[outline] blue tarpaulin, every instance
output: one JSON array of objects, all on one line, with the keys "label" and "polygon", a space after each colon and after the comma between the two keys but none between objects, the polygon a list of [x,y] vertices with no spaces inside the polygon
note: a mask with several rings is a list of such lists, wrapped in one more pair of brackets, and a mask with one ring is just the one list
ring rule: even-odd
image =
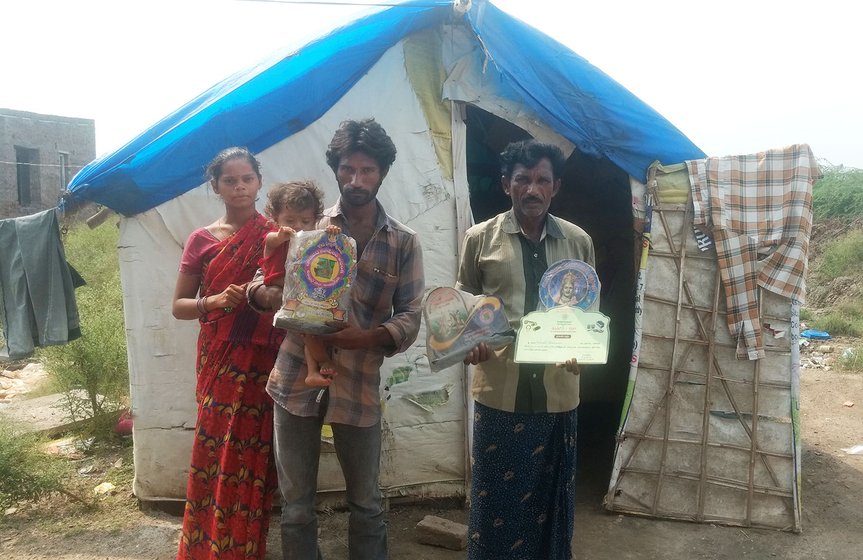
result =
[{"label": "blue tarpaulin", "polygon": [[304,129],[330,109],[375,63],[393,45],[410,34],[439,24],[461,22],[471,29],[507,82],[501,93],[511,92],[515,101],[525,105],[586,154],[604,156],[631,175],[644,181],[648,166],[655,161],[667,164],[705,157],[702,151],[662,116],[600,70],[558,42],[482,0],[478,0],[465,16],[455,14],[450,0],[412,0],[375,13],[340,28],[288,55],[263,61],[220,82],[145,131],[123,147],[86,165],[71,181],[67,201],[93,201],[126,215],[142,212],[193,189],[203,182],[203,168],[216,152],[229,145],[242,145],[257,153]]},{"label": "blue tarpaulin", "polygon": [[832,338],[828,332],[811,329],[808,329],[801,332],[801,337],[813,339],[818,340],[828,340]]}]

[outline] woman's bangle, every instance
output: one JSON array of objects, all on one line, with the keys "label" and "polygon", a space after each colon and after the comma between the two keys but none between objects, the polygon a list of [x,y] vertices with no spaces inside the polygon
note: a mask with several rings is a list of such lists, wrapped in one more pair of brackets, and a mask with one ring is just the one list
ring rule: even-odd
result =
[{"label": "woman's bangle", "polygon": [[196,308],[200,315],[204,315],[207,313],[206,304],[206,296],[202,296],[196,300]]}]

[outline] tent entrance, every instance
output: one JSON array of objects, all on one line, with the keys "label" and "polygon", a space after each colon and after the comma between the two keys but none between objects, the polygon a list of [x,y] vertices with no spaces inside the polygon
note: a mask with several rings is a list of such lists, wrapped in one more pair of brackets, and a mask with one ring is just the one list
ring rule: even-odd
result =
[{"label": "tent entrance", "polygon": [[[633,334],[635,280],[637,267],[635,247],[641,244],[633,225],[629,176],[607,159],[586,156],[576,148],[568,158],[560,192],[552,202],[551,213],[579,225],[591,235],[595,246],[597,271],[602,284],[601,311],[611,318],[611,346],[607,365],[586,367],[582,376],[581,403],[579,410],[579,477],[586,480],[579,491],[579,500],[599,501],[606,491],[613,461],[614,441],[628,378]],[[501,188],[498,156],[509,142],[530,138],[530,134],[518,126],[474,106],[466,105],[466,163],[473,222],[481,222],[509,208],[512,204]]]},{"label": "tent entrance", "polygon": [[511,202],[501,188],[499,155],[509,143],[531,138],[530,134],[518,126],[470,104],[466,106],[466,157],[467,177],[470,194],[470,204],[474,223],[480,223],[510,208]]}]

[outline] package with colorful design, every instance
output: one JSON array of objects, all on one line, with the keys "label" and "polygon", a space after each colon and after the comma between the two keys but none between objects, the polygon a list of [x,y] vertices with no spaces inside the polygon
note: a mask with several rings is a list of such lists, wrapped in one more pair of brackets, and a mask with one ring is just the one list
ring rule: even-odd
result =
[{"label": "package with colorful design", "polygon": [[334,332],[347,323],[350,303],[350,291],[356,276],[356,244],[354,239],[343,234],[332,235],[322,230],[298,232],[291,240],[287,255],[282,308],[275,313],[274,326],[310,334],[324,334]]},{"label": "package with colorful design", "polygon": [[495,296],[475,295],[448,287],[440,287],[432,290],[425,299],[423,310],[427,336],[427,351],[431,370],[436,372],[463,361],[466,355],[480,342],[484,342],[492,349],[502,348],[514,340],[515,334],[506,317],[501,300]]}]

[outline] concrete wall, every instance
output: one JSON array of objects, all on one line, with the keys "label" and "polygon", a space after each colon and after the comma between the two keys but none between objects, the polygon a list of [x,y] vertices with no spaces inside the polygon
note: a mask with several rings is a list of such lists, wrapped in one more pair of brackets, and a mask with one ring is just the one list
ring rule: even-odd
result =
[{"label": "concrete wall", "polygon": [[[5,109],[0,109],[0,219],[26,215],[57,206],[60,195],[74,175],[84,166],[95,158],[95,120],[57,116]],[[30,159],[29,203],[23,203],[19,194],[19,163],[23,159]],[[61,154],[66,154],[64,167]]]}]

